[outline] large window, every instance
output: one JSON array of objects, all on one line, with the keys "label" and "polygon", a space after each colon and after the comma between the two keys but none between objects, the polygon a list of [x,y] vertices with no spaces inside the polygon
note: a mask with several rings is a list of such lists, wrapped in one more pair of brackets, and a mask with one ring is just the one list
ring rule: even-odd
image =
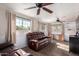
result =
[{"label": "large window", "polygon": [[27,31],[31,30],[31,21],[27,19],[19,17],[16,17],[16,30],[29,30]]}]

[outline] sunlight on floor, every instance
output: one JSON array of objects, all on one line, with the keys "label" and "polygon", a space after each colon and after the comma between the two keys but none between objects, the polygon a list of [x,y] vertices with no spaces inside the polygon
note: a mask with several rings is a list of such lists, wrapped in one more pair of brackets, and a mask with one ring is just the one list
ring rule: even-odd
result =
[{"label": "sunlight on floor", "polygon": [[62,49],[66,51],[69,51],[69,46],[65,44],[61,43],[56,43],[57,47],[58,48]]}]

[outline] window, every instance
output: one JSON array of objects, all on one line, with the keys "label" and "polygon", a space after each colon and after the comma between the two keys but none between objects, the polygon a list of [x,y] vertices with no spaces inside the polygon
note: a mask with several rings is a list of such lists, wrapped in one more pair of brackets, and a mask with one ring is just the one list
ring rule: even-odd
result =
[{"label": "window", "polygon": [[31,21],[27,19],[19,17],[16,17],[16,30],[29,30],[27,31],[31,30]]}]

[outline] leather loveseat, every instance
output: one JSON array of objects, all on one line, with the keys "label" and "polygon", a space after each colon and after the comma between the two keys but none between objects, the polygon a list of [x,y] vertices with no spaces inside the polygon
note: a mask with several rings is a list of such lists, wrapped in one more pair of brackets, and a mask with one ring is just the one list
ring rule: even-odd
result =
[{"label": "leather loveseat", "polygon": [[51,37],[45,36],[43,32],[32,32],[27,34],[28,44],[29,48],[30,48],[37,51],[44,47],[48,45],[50,41],[51,40],[47,39]]}]

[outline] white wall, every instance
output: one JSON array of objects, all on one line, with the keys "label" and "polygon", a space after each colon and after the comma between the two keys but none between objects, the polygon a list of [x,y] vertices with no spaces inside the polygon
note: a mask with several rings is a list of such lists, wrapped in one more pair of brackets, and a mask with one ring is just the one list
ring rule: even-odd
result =
[{"label": "white wall", "polygon": [[16,33],[16,42],[15,46],[18,48],[22,48],[27,46],[27,42],[26,35],[27,34],[26,31],[21,30],[17,30]]},{"label": "white wall", "polygon": [[73,22],[64,22],[64,39],[67,41],[69,41],[69,36],[71,35],[75,35],[76,33],[76,22],[75,21]]},{"label": "white wall", "polygon": [[48,35],[48,24],[46,24],[45,27],[45,31],[44,32],[47,37]]},{"label": "white wall", "polygon": [[7,27],[7,22],[5,12],[6,11],[5,8],[0,7],[0,44],[6,42],[6,38],[4,37],[6,37]]},{"label": "white wall", "polygon": [[40,32],[44,32],[45,35],[48,35],[48,24],[46,24],[39,22],[39,30]]},{"label": "white wall", "polygon": [[39,31],[39,27],[38,20],[36,19],[32,19],[32,32]]}]

